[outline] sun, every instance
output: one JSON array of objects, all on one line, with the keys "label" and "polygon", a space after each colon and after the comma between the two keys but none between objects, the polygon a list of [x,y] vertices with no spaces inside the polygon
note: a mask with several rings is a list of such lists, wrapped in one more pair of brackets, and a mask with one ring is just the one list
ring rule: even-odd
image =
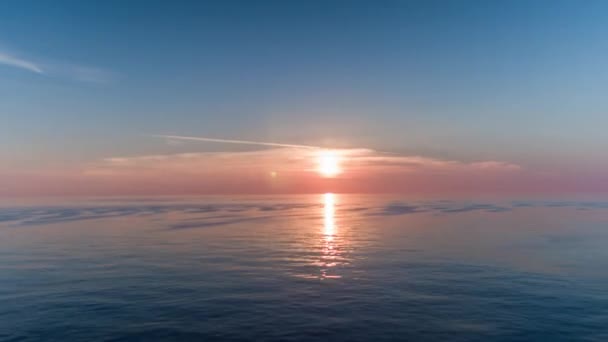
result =
[{"label": "sun", "polygon": [[320,152],[318,159],[318,165],[319,163],[318,171],[322,176],[327,177],[334,177],[342,172],[339,165],[340,160],[334,151],[326,150]]}]

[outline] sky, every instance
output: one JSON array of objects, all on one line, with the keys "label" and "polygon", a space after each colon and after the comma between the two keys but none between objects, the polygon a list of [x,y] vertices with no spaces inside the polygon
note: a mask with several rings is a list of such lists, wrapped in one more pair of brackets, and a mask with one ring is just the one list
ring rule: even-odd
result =
[{"label": "sky", "polygon": [[[608,1],[175,1],[4,1],[0,4],[0,196],[94,195],[355,192],[538,194],[608,193],[608,114]],[[318,171],[323,148],[332,150],[341,173],[329,176]],[[183,138],[194,137],[251,142],[237,143]]]}]

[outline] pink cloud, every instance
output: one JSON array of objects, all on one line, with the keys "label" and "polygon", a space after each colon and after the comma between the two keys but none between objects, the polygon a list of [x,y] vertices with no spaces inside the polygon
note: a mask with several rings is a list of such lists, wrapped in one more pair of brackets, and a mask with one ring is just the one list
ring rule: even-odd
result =
[{"label": "pink cloud", "polygon": [[0,196],[31,195],[119,195],[142,194],[151,195],[166,194],[277,193],[318,193],[322,192],[369,193],[393,192],[426,194],[547,192],[566,191],[597,191],[608,188],[605,177],[581,178],[579,174],[554,172],[548,177],[544,172],[537,170],[528,170],[516,164],[498,161],[483,161],[467,162],[418,156],[406,156],[379,152],[368,149],[334,149],[334,154],[339,156],[342,173],[334,178],[324,178],[317,171],[319,149],[277,148],[246,152],[221,152],[189,153],[106,158],[79,166],[47,168],[36,171],[23,172],[13,171],[0,174]]},{"label": "pink cloud", "polygon": [[[87,165],[84,170],[85,174],[93,176],[127,175],[131,174],[144,175],[153,175],[160,172],[166,175],[223,173],[260,172],[280,172],[297,173],[304,172],[315,173],[319,154],[321,150],[309,150],[294,148],[281,148],[249,152],[224,152],[190,153],[109,158]],[[522,167],[510,163],[494,161],[486,161],[469,163],[416,156],[404,156],[377,152],[369,149],[334,149],[334,153],[340,160],[341,168],[345,170],[345,174],[351,172],[362,173],[389,172],[408,173],[433,172],[478,172],[495,173],[520,171]]]},{"label": "pink cloud", "polygon": [[132,195],[258,193],[318,193],[322,192],[367,193],[395,192],[425,194],[465,194],[488,193],[494,194],[576,192],[595,192],[608,190],[608,180],[604,173],[572,170],[530,170],[513,163],[498,161],[480,161],[468,162],[419,156],[408,156],[379,152],[368,149],[339,149],[333,150],[340,160],[341,174],[334,178],[323,178],[317,171],[319,149],[281,148],[245,152],[215,152],[119,157],[113,157],[79,165],[43,169],[38,171],[17,170],[0,172],[0,196],[31,195]]},{"label": "pink cloud", "polygon": [[521,167],[510,163],[487,161],[470,163],[417,156],[405,156],[378,152],[368,149],[339,149],[333,150],[339,158],[343,173],[332,179],[323,178],[317,171],[317,158],[321,150],[293,148],[277,148],[247,152],[222,152],[190,153],[107,158],[78,167],[63,170],[47,171],[38,175],[28,175],[22,184],[28,185],[10,187],[13,193],[34,193],[73,194],[77,193],[94,195],[107,194],[254,193],[304,193],[333,191],[338,192],[360,192],[439,191],[441,187],[452,189],[454,183],[464,184],[463,179],[505,178],[521,172]]}]

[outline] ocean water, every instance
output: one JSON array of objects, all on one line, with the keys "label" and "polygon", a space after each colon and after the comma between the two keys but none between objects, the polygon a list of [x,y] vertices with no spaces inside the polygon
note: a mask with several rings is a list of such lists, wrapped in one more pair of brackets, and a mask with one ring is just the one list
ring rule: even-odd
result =
[{"label": "ocean water", "polygon": [[500,201],[420,200],[395,197],[321,194],[301,196],[83,199],[64,203],[4,203],[0,209],[0,341],[476,341],[608,341],[608,201]]}]

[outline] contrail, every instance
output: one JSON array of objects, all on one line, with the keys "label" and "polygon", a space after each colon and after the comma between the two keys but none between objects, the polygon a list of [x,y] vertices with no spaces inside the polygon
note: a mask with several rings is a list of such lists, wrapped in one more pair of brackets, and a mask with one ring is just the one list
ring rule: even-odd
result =
[{"label": "contrail", "polygon": [[0,64],[2,64],[27,70],[40,74],[44,73],[42,69],[36,64],[29,61],[17,58],[2,52],[0,52]]},{"label": "contrail", "polygon": [[227,143],[234,144],[257,145],[261,146],[282,147],[294,148],[309,149],[322,149],[322,147],[316,146],[306,145],[288,144],[269,142],[263,142],[242,140],[222,139],[211,138],[201,137],[179,136],[169,135],[154,135],[152,136],[170,139],[180,140],[197,141],[208,142]]}]

